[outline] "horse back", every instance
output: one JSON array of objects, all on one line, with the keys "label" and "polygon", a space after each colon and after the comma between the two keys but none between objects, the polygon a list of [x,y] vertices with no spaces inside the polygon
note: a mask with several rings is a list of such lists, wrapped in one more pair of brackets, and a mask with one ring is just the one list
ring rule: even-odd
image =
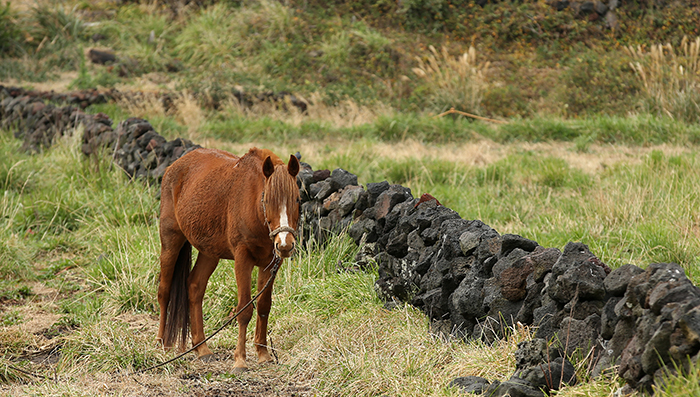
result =
[{"label": "horse back", "polygon": [[249,233],[257,234],[256,205],[264,184],[264,178],[260,166],[242,164],[242,158],[221,150],[213,149],[197,149],[180,158],[167,169],[162,181],[161,204],[161,229],[169,223],[179,230],[191,244],[201,252],[221,258],[232,259],[235,246],[246,238]]}]

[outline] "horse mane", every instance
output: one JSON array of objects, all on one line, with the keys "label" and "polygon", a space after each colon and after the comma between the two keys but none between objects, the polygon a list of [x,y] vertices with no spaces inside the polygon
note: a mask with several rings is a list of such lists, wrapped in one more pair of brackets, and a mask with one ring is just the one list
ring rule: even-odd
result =
[{"label": "horse mane", "polygon": [[269,155],[275,167],[275,171],[270,177],[265,187],[266,197],[270,206],[280,207],[288,196],[288,192],[292,192],[299,187],[296,184],[296,178],[290,177],[287,171],[287,167],[281,159],[269,149],[261,149],[253,146],[240,160],[242,164],[248,164],[256,168],[262,173],[261,166],[262,163]]},{"label": "horse mane", "polygon": [[271,150],[267,149],[261,149],[256,147],[252,147],[241,159],[242,162],[247,163],[251,162],[257,163],[257,162],[261,163],[269,156],[275,166],[282,165],[284,164],[282,160],[275,154]]},{"label": "horse mane", "polygon": [[296,179],[290,176],[287,170],[287,166],[283,164],[275,166],[275,172],[270,177],[267,184],[266,189],[269,195],[268,202],[270,206],[274,206],[274,208],[280,208],[282,204],[286,204],[286,201],[289,197],[289,193],[299,189],[296,183]]}]

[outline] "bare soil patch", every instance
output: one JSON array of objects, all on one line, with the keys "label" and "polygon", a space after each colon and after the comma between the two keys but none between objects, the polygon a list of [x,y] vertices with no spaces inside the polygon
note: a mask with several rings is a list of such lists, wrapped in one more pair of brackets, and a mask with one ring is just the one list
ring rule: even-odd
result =
[{"label": "bare soil patch", "polygon": [[[25,395],[81,395],[102,396],[113,395],[146,396],[189,396],[204,397],[227,396],[243,397],[254,396],[302,396],[313,395],[313,390],[309,383],[289,379],[282,366],[273,364],[259,365],[251,358],[249,363],[250,371],[240,375],[231,374],[234,364],[233,351],[216,349],[217,361],[206,363],[199,362],[192,354],[183,358],[192,364],[171,373],[166,371],[135,375],[111,373],[77,373],[72,370],[67,373],[61,371],[60,360],[64,337],[75,331],[74,327],[60,324],[60,315],[54,302],[44,298],[57,298],[58,291],[36,282],[31,288],[35,294],[31,298],[3,305],[2,312],[12,311],[21,319],[15,324],[3,327],[3,331],[15,331],[31,340],[22,353],[13,362],[30,362],[30,366],[22,366],[26,370],[59,377],[55,383],[39,379],[27,378],[25,383],[0,384],[0,395],[20,396]],[[113,317],[115,321],[126,323],[131,332],[156,336],[158,324],[158,316],[142,313],[126,313]]]}]

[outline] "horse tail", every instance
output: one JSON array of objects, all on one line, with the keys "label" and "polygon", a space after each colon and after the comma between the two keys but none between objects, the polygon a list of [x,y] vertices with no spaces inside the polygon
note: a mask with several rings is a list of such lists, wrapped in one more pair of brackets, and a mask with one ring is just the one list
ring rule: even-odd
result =
[{"label": "horse tail", "polygon": [[166,325],[164,335],[164,345],[171,346],[176,342],[183,348],[186,346],[190,322],[188,290],[187,282],[192,264],[192,247],[190,243],[186,241],[180,251],[174,268],[166,317]]}]

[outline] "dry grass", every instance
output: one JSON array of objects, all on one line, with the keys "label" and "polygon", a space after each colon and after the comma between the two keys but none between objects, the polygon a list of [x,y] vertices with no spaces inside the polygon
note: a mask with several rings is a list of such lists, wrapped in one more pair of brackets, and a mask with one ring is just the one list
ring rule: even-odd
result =
[{"label": "dry grass", "polygon": [[[293,152],[299,150],[311,164],[317,164],[329,156],[357,156],[369,152],[372,158],[391,160],[414,160],[418,162],[431,159],[439,159],[467,166],[488,166],[510,155],[522,152],[532,152],[539,156],[559,158],[564,160],[572,167],[592,175],[618,163],[639,164],[654,150],[660,151],[669,156],[692,153],[692,148],[669,145],[662,145],[650,147],[637,146],[633,147],[597,144],[592,144],[588,153],[581,153],[576,150],[575,143],[567,142],[551,142],[503,144],[486,139],[476,141],[444,145],[432,145],[410,139],[393,143],[360,141],[350,141],[340,139],[332,141],[333,151],[328,151],[329,140],[319,141],[302,140],[278,146],[282,150]],[[247,150],[249,143],[233,144],[221,141],[211,140],[209,144],[226,146],[235,151]]]},{"label": "dry grass", "polygon": [[135,95],[126,95],[118,101],[118,105],[128,114],[134,117],[140,117],[148,120],[154,117],[171,117],[178,123],[187,128],[187,134],[189,139],[199,139],[199,129],[206,119],[206,113],[199,101],[194,95],[187,91],[181,91],[165,97],[154,92],[140,92]]},{"label": "dry grass", "polygon": [[481,101],[486,87],[485,76],[490,66],[489,62],[478,62],[475,48],[471,45],[468,51],[457,57],[452,56],[444,46],[439,53],[433,46],[429,46],[429,53],[424,57],[417,57],[418,67],[413,68],[413,72],[424,81],[429,92],[429,101],[435,111],[441,112],[453,107],[458,110],[475,113],[479,113]]},{"label": "dry grass", "polygon": [[630,64],[642,81],[645,95],[650,102],[652,109],[663,113],[671,117],[693,122],[700,120],[700,36],[693,41],[685,36],[677,52],[671,44],[660,45],[662,44],[653,45],[648,53],[643,50],[641,46],[627,48],[629,54],[637,60]]},{"label": "dry grass", "polygon": [[125,110],[125,112],[133,117],[137,117],[147,119],[154,116],[164,117],[166,114],[166,109],[162,101],[156,93],[144,92],[137,96],[126,95],[118,101],[118,105]]},{"label": "dry grass", "polygon": [[71,91],[68,87],[78,76],[77,72],[71,71],[73,72],[64,72],[58,73],[57,79],[40,82],[28,82],[15,79],[9,79],[5,81],[0,81],[0,84],[8,86],[19,86],[33,89],[39,91],[47,91],[66,92]]},{"label": "dry grass", "polygon": [[224,103],[223,110],[230,114],[255,119],[261,117],[268,117],[274,120],[281,121],[292,126],[299,126],[304,123],[320,123],[335,128],[350,128],[375,122],[379,116],[390,116],[395,111],[389,106],[380,102],[369,105],[362,105],[351,99],[347,98],[329,106],[321,93],[312,93],[308,99],[297,95],[299,99],[307,104],[307,111],[303,113],[288,101],[282,103],[278,102],[258,101],[250,107],[243,106],[233,97]]},{"label": "dry grass", "polygon": [[185,91],[184,91],[177,95],[174,101],[174,106],[173,115],[176,120],[187,127],[188,133],[191,139],[197,139],[199,136],[198,132],[206,117],[205,112],[197,99],[190,93]]}]

